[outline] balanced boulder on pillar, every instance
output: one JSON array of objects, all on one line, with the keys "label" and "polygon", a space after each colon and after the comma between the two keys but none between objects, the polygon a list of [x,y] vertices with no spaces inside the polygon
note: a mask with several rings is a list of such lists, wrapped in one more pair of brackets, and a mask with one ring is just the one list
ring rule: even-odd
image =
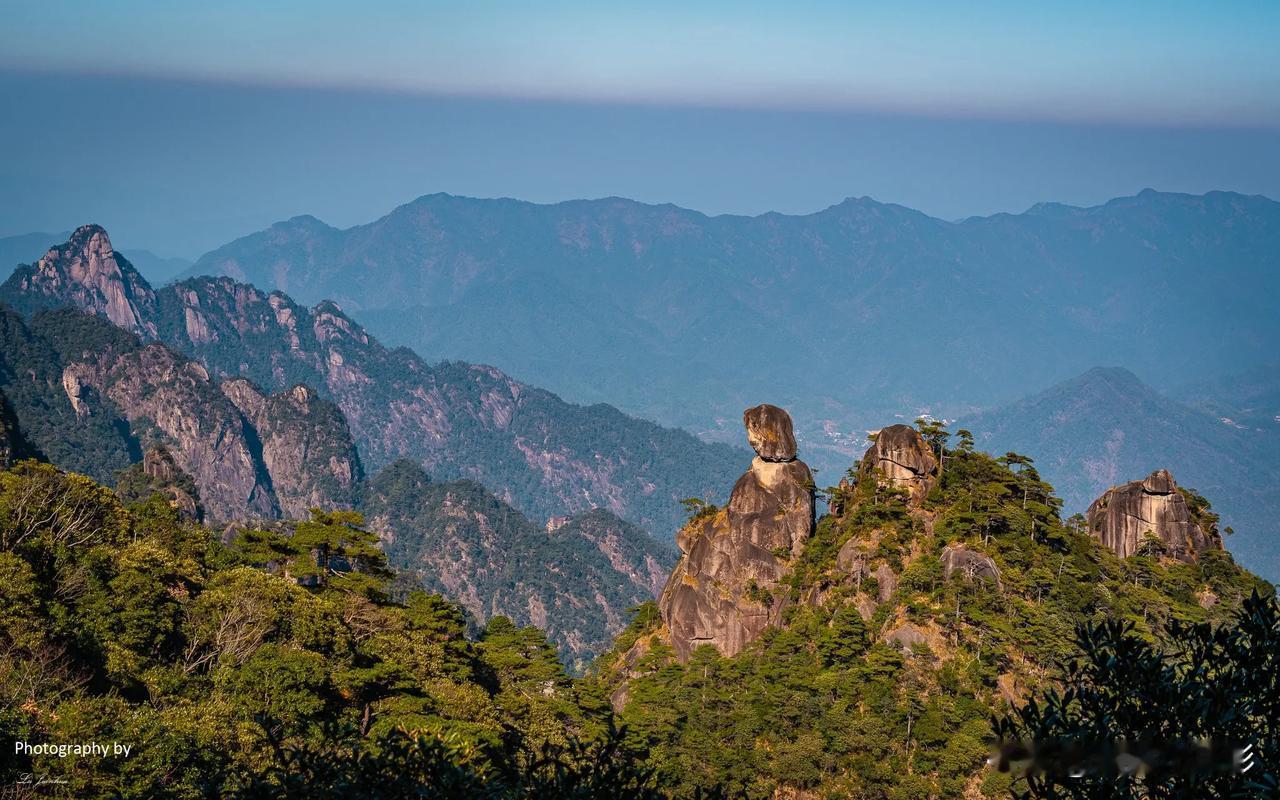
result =
[{"label": "balanced boulder on pillar", "polygon": [[782,408],[763,404],[743,412],[749,441],[757,454],[747,472],[736,482],[727,507],[692,520],[676,537],[683,555],[662,593],[658,604],[678,658],[683,662],[699,644],[710,644],[727,657],[739,652],[768,626],[779,622],[785,599],[775,588],[814,530],[814,485],[809,467],[796,458],[796,444],[790,417]]}]

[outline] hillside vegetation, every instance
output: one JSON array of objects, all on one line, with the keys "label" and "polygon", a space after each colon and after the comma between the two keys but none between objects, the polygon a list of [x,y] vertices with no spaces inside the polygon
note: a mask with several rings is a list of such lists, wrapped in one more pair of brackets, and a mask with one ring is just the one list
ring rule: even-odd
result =
[{"label": "hillside vegetation", "polygon": [[[1033,694],[1058,684],[1076,650],[1076,627],[1105,620],[1126,621],[1147,642],[1168,643],[1170,624],[1227,620],[1253,591],[1271,592],[1268,585],[1238,567],[1224,550],[1207,551],[1193,564],[1162,558],[1158,551],[1122,560],[1101,546],[1078,519],[1061,520],[1058,500],[1027,458],[1012,453],[998,459],[973,450],[971,438],[961,437],[957,447],[946,450],[940,481],[917,507],[904,492],[868,479],[830,489],[842,513],[823,517],[779,588],[787,607],[782,626],[770,629],[735,658],[723,658],[710,646],[699,647],[683,665],[666,641],[656,607],[647,604],[599,665],[598,679],[612,695],[635,746],[648,751],[665,785],[677,796],[691,796],[697,787],[722,786],[749,796],[903,798],[999,796],[1008,790],[1010,775],[985,770],[992,714],[1010,710]],[[933,428],[933,447],[941,447],[942,433]]]}]

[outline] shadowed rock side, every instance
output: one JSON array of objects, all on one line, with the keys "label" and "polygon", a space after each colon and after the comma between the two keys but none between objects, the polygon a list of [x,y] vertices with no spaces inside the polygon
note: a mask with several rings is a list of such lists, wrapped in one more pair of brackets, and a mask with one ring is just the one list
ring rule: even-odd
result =
[{"label": "shadowed rock side", "polygon": [[154,344],[126,353],[108,352],[69,364],[63,372],[63,387],[77,415],[99,414],[97,397],[107,397],[134,429],[147,432],[147,438],[166,442],[178,467],[194,478],[209,516],[217,520],[279,517],[279,509],[270,485],[270,479],[256,457],[253,432],[232,403],[220,393],[203,366],[185,359],[162,345]]},{"label": "shadowed rock side", "polygon": [[860,470],[865,474],[878,471],[881,481],[886,485],[905,490],[913,503],[918,504],[935,484],[937,473],[937,459],[915,428],[904,424],[896,424],[881,429],[875,437],[874,443],[866,452],[861,462]]},{"label": "shadowed rock side", "polygon": [[1196,518],[1188,504],[1187,498],[1167,470],[1157,470],[1143,480],[1130,482],[1110,489],[1090,505],[1086,515],[1089,528],[1104,545],[1122,557],[1133,555],[1142,549],[1147,535],[1151,534],[1159,539],[1168,555],[1186,561],[1193,561],[1198,553],[1211,549],[1223,549],[1222,540],[1213,522]]},{"label": "shadowed rock side", "polygon": [[736,655],[768,626],[780,622],[783,600],[772,592],[813,532],[814,516],[813,480],[808,466],[797,459],[790,415],[775,406],[761,405],[743,413],[749,441],[758,454],[748,471],[736,483],[726,508],[690,521],[677,535],[676,542],[683,556],[664,588],[658,605],[677,657],[684,662],[698,645],[710,644],[726,656]]}]

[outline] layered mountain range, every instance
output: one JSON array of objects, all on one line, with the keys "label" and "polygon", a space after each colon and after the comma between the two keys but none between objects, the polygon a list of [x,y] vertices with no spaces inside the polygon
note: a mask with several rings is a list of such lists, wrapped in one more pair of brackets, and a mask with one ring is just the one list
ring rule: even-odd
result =
[{"label": "layered mountain range", "polygon": [[[19,267],[0,290],[9,307],[0,309],[0,386],[12,423],[4,440],[10,459],[31,454],[120,487],[123,497],[162,489],[187,513],[241,526],[278,518],[304,519],[312,509],[360,508],[382,537],[394,564],[463,604],[479,622],[501,613],[522,624],[538,623],[582,666],[625,622],[626,609],[652,597],[674,558],[673,551],[612,511],[669,531],[683,497],[709,493],[734,451],[600,407],[582,408],[512,380],[493,368],[454,363],[430,366],[406,350],[387,351],[330,302],[302,309],[281,293],[267,294],[227,279],[196,279],[155,290],[114,249],[101,227],[84,226],[34,264]],[[366,482],[365,473],[392,464]]]},{"label": "layered mountain range", "polygon": [[305,303],[333,298],[385,339],[429,355],[486,362],[580,401],[608,401],[646,417],[736,441],[737,410],[767,396],[791,409],[812,462],[836,468],[858,453],[863,431],[895,413],[953,416],[1005,403],[1099,364],[1121,363],[1155,379],[1159,388],[1275,360],[1269,346],[1280,331],[1273,300],[1280,285],[1280,202],[1220,191],[1198,196],[1147,191],[1088,209],[1042,203],[1025,212],[949,222],[867,198],[851,199],[812,215],[710,216],[669,205],[653,206],[617,198],[545,205],[434,194],[419,198],[368,224],[340,230],[311,217],[294,218],[228,244],[200,258],[188,274],[218,274],[289,292]]},{"label": "layered mountain range", "polygon": [[341,409],[366,468],[375,470],[404,457],[420,463],[437,479],[474,478],[535,520],[603,507],[654,532],[671,532],[680,522],[679,500],[691,496],[713,496],[736,460],[734,449],[705,443],[688,434],[631,418],[606,405],[574,406],[545,391],[514,380],[495,368],[450,361],[432,365],[405,349],[386,349],[331,301],[303,308],[282,292],[269,293],[227,278],[196,278],[153,289],[124,258],[116,256],[103,229],[87,225],[36,264],[18,269],[0,289],[0,299],[26,315],[47,308],[70,306],[102,316],[124,329],[195,359],[214,379],[245,378],[272,394],[303,384]]}]

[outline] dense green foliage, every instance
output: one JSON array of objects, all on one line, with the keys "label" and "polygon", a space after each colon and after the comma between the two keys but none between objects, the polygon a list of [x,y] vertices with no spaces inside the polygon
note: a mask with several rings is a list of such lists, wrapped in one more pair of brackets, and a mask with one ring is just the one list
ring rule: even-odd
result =
[{"label": "dense green foliage", "polygon": [[[362,797],[358,780],[399,776],[395,796],[437,796],[520,797],[649,797],[647,772],[610,732],[609,710],[588,686],[573,684],[542,633],[498,617],[470,641],[460,609],[420,590],[391,602],[384,559],[355,513],[319,514],[305,522],[243,533],[225,546],[208,529],[182,521],[160,494],[123,507],[112,492],[84,478],[29,460],[0,475],[0,740],[0,783],[21,793],[14,781],[27,773],[52,782],[41,790],[76,797],[301,797],[300,775],[317,782],[317,796]],[[116,741],[132,747],[128,757],[13,755],[14,741],[61,744]]]},{"label": "dense green foliage", "polygon": [[[992,710],[1007,709],[1011,700],[1060,679],[1074,650],[1072,632],[1083,621],[1126,620],[1144,641],[1167,641],[1176,622],[1200,623],[1222,618],[1264,584],[1234,565],[1226,552],[1207,552],[1196,565],[1143,556],[1121,560],[1058,516],[1058,502],[1029,459],[1011,452],[999,460],[975,451],[966,433],[945,456],[941,480],[918,508],[909,506],[902,493],[870,479],[837,489],[844,513],[823,518],[785,580],[785,627],[772,629],[736,658],[723,659],[710,647],[697,648],[688,664],[679,664],[660,636],[661,618],[647,607],[600,665],[599,680],[625,704],[621,716],[638,746],[649,750],[663,784],[680,797],[700,786],[721,785],[752,797],[771,798],[778,789],[813,791],[817,797],[906,798],[961,797],[978,790],[994,797],[1007,791],[1009,775],[984,771]],[[941,555],[948,544],[989,556],[999,570],[1000,583],[956,572],[946,579]],[[856,558],[838,567],[837,555],[851,540]],[[936,449],[947,438],[923,424]]]},{"label": "dense green foliage", "polygon": [[[1166,645],[1158,647],[1133,631],[1133,625],[1113,620],[1081,626],[1076,637],[1082,657],[1069,663],[1063,691],[1052,690],[996,723],[1006,753],[1002,768],[1020,767],[1022,772],[1014,788],[1019,798],[1124,799],[1280,797],[1280,606],[1274,597],[1252,596],[1228,624],[1215,627],[1204,623],[1171,625]],[[1142,762],[1126,762],[1125,754]]]}]

